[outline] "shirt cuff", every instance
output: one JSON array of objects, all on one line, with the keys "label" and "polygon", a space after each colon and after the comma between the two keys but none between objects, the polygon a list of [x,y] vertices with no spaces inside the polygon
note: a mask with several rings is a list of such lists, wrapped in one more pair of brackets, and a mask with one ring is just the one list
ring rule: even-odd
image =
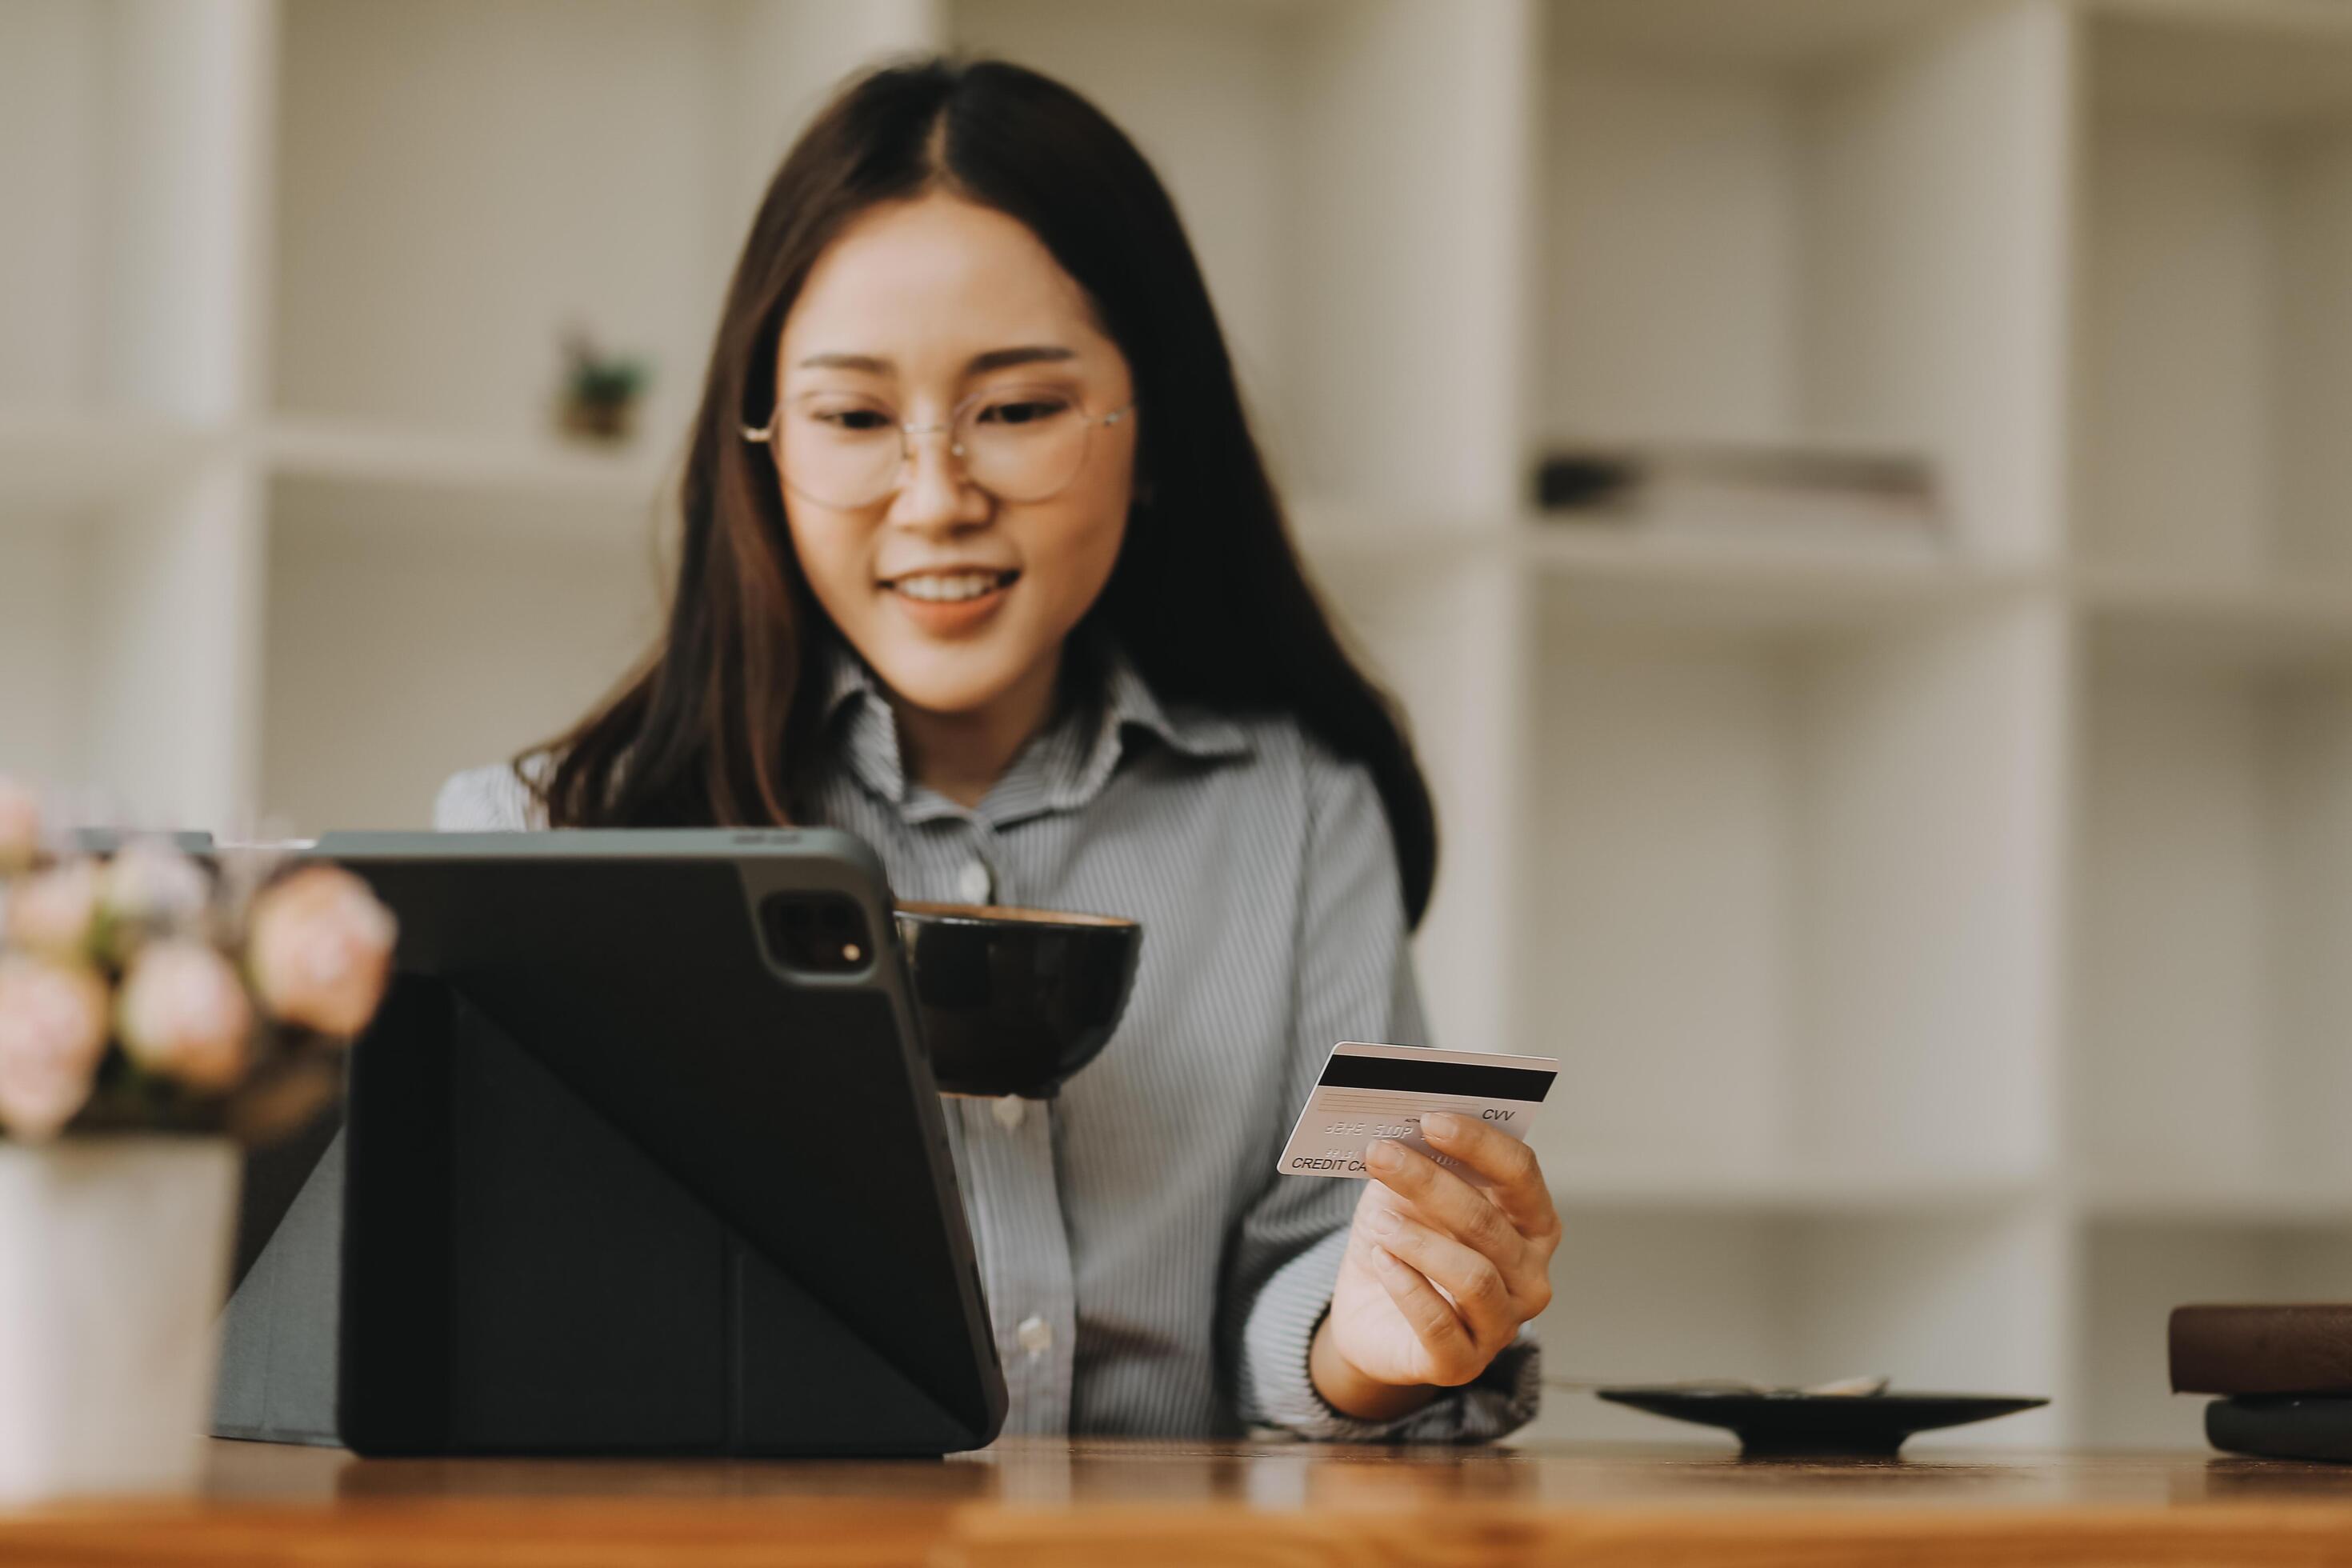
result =
[{"label": "shirt cuff", "polygon": [[1308,1361],[1312,1340],[1328,1311],[1349,1233],[1343,1226],[1284,1266],[1263,1288],[1244,1329],[1244,1417],[1255,1427],[1273,1429],[1270,1435],[1337,1442],[1475,1444],[1497,1439],[1531,1422],[1539,1408],[1541,1387],[1540,1347],[1528,1323],[1477,1378],[1403,1415],[1380,1422],[1340,1414],[1325,1402],[1312,1382]]}]

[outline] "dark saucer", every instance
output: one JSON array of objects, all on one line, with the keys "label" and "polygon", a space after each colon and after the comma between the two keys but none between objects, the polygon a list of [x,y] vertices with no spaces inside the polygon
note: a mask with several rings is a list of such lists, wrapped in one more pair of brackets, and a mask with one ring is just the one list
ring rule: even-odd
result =
[{"label": "dark saucer", "polygon": [[1599,1397],[1669,1418],[1727,1428],[1738,1436],[1745,1457],[1810,1457],[1880,1458],[1894,1457],[1907,1438],[1917,1432],[1972,1423],[2045,1405],[2047,1398],[1894,1392],[1864,1395],[1692,1389],[1665,1386],[1620,1386],[1595,1390]]}]

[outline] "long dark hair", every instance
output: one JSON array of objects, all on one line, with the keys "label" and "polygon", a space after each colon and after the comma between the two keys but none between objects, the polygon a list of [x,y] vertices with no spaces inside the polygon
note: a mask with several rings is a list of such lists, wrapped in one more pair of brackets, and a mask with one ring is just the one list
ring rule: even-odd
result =
[{"label": "long dark hair", "polygon": [[1393,703],[1349,658],[1303,570],[1251,432],[1206,287],[1174,207],[1145,158],[1108,118],[1079,95],[1045,76],[1004,62],[932,59],[877,69],[849,81],[792,148],[762,199],[728,291],[681,483],[682,539],[665,636],[648,659],[596,711],[546,748],[555,765],[534,782],[553,826],[771,825],[792,820],[793,773],[814,750],[816,716],[801,680],[814,637],[829,626],[796,562],[769,451],[739,437],[770,412],[782,323],[820,254],[854,217],[876,205],[943,189],[1024,222],[1083,289],[1130,367],[1140,408],[1134,509],[1113,574],[1087,619],[1107,626],[1160,697],[1234,714],[1286,713],[1335,752],[1366,765],[1381,796],[1399,859],[1408,920],[1417,926],[1434,882],[1437,836],[1431,797]]}]

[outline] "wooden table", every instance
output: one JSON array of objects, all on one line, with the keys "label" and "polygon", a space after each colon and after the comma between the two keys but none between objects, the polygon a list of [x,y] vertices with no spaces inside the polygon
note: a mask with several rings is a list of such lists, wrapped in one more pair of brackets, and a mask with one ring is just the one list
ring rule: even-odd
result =
[{"label": "wooden table", "polygon": [[1713,1447],[1545,1447],[1467,1450],[1135,1441],[1006,1439],[984,1453],[940,1461],[859,1462],[359,1460],[341,1451],[216,1442],[205,1497],[189,1501],[56,1508],[0,1517],[0,1563],[497,1565],[582,1568],[689,1562],[728,1564],[1809,1564],[2352,1563],[2352,1468],[2203,1457],[1923,1452],[1908,1461],[1746,1463]]}]

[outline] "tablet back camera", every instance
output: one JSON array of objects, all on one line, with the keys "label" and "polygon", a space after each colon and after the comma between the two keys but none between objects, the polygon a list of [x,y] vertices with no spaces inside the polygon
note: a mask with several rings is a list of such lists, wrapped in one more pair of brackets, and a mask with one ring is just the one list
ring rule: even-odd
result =
[{"label": "tablet back camera", "polygon": [[772,959],[788,968],[803,973],[842,974],[864,971],[873,960],[875,944],[864,913],[856,900],[839,893],[816,891],[772,892],[761,904],[761,929]]}]

